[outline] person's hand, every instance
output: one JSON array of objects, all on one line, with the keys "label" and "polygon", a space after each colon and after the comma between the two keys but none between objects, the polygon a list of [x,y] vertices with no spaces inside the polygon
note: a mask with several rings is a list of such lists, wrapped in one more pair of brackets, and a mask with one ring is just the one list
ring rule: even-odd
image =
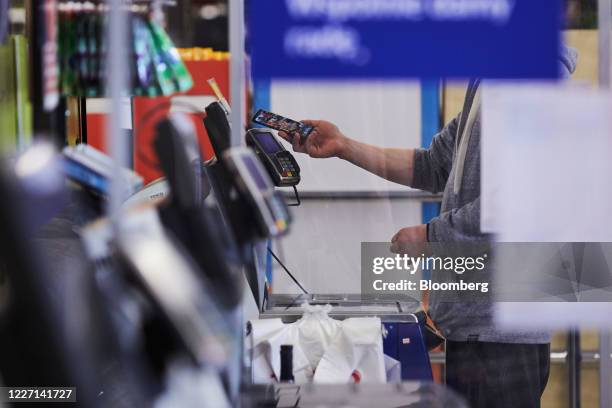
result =
[{"label": "person's hand", "polygon": [[322,120],[304,120],[302,123],[315,127],[303,144],[298,134],[288,134],[282,131],[278,132],[279,136],[291,143],[294,151],[308,154],[312,158],[322,158],[337,157],[341,155],[348,142],[348,138],[344,136],[337,126],[330,122]]},{"label": "person's hand", "polygon": [[416,226],[408,227],[402,229],[393,236],[391,240],[391,252],[395,253],[416,255],[427,254],[429,250],[427,235],[427,227],[424,223]]}]

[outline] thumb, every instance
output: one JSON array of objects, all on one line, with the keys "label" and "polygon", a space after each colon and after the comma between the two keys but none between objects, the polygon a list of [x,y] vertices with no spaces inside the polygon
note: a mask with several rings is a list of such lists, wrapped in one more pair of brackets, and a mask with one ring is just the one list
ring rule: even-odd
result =
[{"label": "thumb", "polygon": [[398,240],[399,236],[399,232],[397,233],[391,238],[391,242],[393,243]]}]

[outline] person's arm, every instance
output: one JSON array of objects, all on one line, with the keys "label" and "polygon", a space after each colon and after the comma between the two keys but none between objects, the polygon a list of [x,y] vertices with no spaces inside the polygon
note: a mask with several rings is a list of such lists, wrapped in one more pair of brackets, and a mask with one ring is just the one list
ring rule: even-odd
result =
[{"label": "person's arm", "polygon": [[338,157],[345,160],[385,179],[402,185],[411,186],[413,181],[414,159],[414,149],[384,148],[363,143],[348,138],[346,145]]},{"label": "person's arm", "polygon": [[455,150],[455,145],[460,118],[461,114],[459,114],[450,122],[434,137],[430,146],[426,149],[415,149],[413,163],[414,171],[414,175],[411,186],[418,189],[429,191],[435,193],[443,191],[449,176],[452,166]]},{"label": "person's arm", "polygon": [[399,149],[378,147],[359,142],[346,136],[332,123],[321,120],[306,120],[302,122],[315,128],[302,145],[298,136],[293,137],[283,132],[279,132],[279,135],[291,143],[294,151],[304,153],[314,158],[322,158],[337,157],[350,162],[370,172],[390,181],[409,186],[411,185],[413,176],[413,167],[414,149]]},{"label": "person's arm", "polygon": [[487,238],[487,234],[482,233],[480,227],[480,196],[478,198],[461,207],[445,212],[434,218],[428,223],[427,234],[428,241],[433,242],[459,242],[482,241]]},{"label": "person's arm", "polygon": [[306,140],[304,144],[300,144],[300,139],[279,131],[279,135],[291,143],[295,152],[305,153],[314,158],[338,157],[354,164],[370,172],[390,181],[428,191],[437,192],[443,189],[451,169],[458,119],[454,118],[439,134],[435,136],[431,145],[428,149],[404,149],[379,147],[359,142],[346,136],[332,123],[321,120],[306,120],[302,122],[313,126],[314,130]]},{"label": "person's arm", "polygon": [[394,235],[391,240],[391,251],[395,253],[412,253],[417,254],[429,252],[428,243],[479,242],[487,241],[490,237],[488,234],[482,234],[480,227],[480,197],[463,206],[443,213],[431,220],[428,224],[424,224],[403,228]]}]

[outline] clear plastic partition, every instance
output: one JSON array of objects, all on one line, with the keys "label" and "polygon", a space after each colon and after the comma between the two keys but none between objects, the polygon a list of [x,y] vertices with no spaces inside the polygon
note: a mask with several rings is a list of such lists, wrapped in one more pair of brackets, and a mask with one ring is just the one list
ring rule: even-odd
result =
[{"label": "clear plastic partition", "polygon": [[[251,114],[262,108],[317,127],[322,134],[337,136],[337,144],[302,144],[279,139],[294,155],[302,173],[298,190],[300,205],[291,208],[294,218],[289,235],[269,242],[262,266],[271,288],[271,296],[287,295],[282,306],[314,296],[321,303],[337,304],[371,292],[364,288],[363,274],[373,274],[372,266],[364,268],[364,246],[374,242],[392,248],[398,239],[410,242],[472,240],[475,235],[486,234],[486,239],[514,242],[607,242],[611,217],[605,212],[611,197],[608,185],[609,117],[610,49],[610,1],[569,1],[564,6],[565,21],[558,58],[561,81],[498,81],[449,78],[437,81],[273,80],[263,83],[254,81]],[[551,284],[542,290],[551,297],[545,301],[564,305],[540,305],[542,298],[529,305],[520,295],[506,301],[518,303],[490,312],[491,332],[477,334],[486,343],[552,344],[550,349],[537,351],[550,363],[550,376],[542,383],[542,406],[609,406],[609,336],[600,334],[599,330],[607,330],[606,315],[610,310],[601,298],[589,305],[586,296],[568,302],[563,293],[550,293],[558,287]],[[417,308],[429,311],[436,292],[429,286],[423,289],[391,291],[398,300],[408,295],[417,301]],[[449,322],[439,310],[432,320],[451,345],[462,335],[461,327],[444,328]],[[436,169],[447,169],[434,175],[444,181],[439,186],[427,185],[419,177],[428,158]],[[461,211],[477,204],[476,234],[462,223]],[[469,139],[462,148],[461,141],[474,127],[482,129],[478,146],[472,149]],[[504,286],[512,287],[520,274],[512,275],[512,263],[506,264]],[[482,189],[473,202],[454,205],[472,192],[471,188]],[[433,361],[449,363],[441,348],[431,353]],[[475,151],[480,154],[478,171],[468,167]],[[282,191],[289,202],[295,202],[295,192],[285,187]],[[418,276],[427,281],[432,275],[432,270],[420,268]],[[447,222],[449,229],[460,234],[441,233],[440,220]],[[480,104],[479,116],[460,113]],[[549,266],[537,268],[537,278],[550,273]],[[444,128],[458,136],[447,145]],[[599,391],[587,380],[600,378]],[[514,376],[530,376],[512,367]],[[586,313],[587,328],[579,330]],[[586,163],[575,156],[589,157]],[[470,179],[472,169],[479,177]],[[478,309],[474,319],[483,318]],[[464,342],[472,333],[464,333]],[[543,367],[529,367],[532,372]]]},{"label": "clear plastic partition", "polygon": [[[295,156],[301,170],[301,181],[297,188],[302,204],[291,208],[294,218],[290,235],[272,244],[273,249],[304,287],[312,294],[361,294],[361,242],[391,242],[391,238],[402,228],[423,223],[423,199],[434,197],[401,184],[390,182],[342,158],[314,158],[296,151]],[[409,149],[421,147],[422,131],[422,93],[427,91],[417,82],[273,82],[270,86],[270,109],[297,120],[310,119],[325,121],[328,127],[337,127],[339,137],[351,139],[350,144],[376,146],[376,149],[397,148],[398,160],[408,162],[411,158]],[[273,293],[300,293],[300,289],[278,264],[273,262]],[[380,168],[383,172],[389,167],[383,161]],[[293,193],[288,189],[288,200],[293,201]],[[292,146],[284,140],[286,148],[293,151]]]}]

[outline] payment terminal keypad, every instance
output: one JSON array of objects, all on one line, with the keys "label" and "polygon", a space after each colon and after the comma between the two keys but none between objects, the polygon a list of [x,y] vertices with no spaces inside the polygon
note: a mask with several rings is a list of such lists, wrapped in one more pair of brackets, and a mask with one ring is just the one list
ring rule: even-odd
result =
[{"label": "payment terminal keypad", "polygon": [[298,172],[291,157],[285,155],[281,154],[277,154],[279,165],[280,163],[280,170],[283,177],[294,177]]}]

